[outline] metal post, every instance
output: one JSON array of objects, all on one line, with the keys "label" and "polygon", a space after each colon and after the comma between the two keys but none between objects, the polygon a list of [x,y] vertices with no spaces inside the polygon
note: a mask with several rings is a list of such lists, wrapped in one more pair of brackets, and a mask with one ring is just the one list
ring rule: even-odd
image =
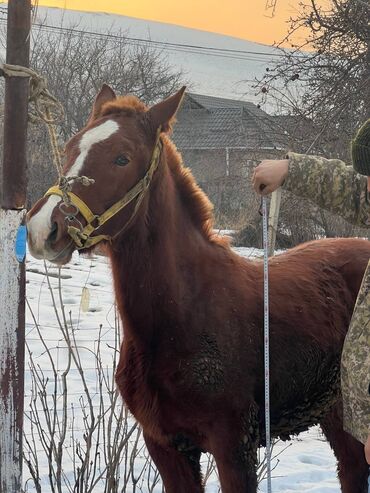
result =
[{"label": "metal post", "polygon": [[226,176],[228,177],[230,174],[230,166],[229,151],[229,147],[226,147]]},{"label": "metal post", "polygon": [[268,259],[270,255],[269,250],[268,220],[267,207],[267,201],[266,197],[262,197],[262,204],[263,226],[263,247],[264,253],[263,260],[264,266],[263,264],[264,281],[263,285],[264,301],[264,365],[265,387],[265,425],[266,447],[266,465],[267,487],[267,492],[272,493],[271,470],[271,443],[270,420],[270,335],[269,302],[269,270]]},{"label": "metal post", "polygon": [[[24,395],[24,356],[25,334],[25,263],[17,261],[14,249],[17,232],[24,219],[26,199],[26,144],[29,79],[22,77],[6,78],[5,85],[4,133],[2,176],[2,188],[0,196],[0,371],[0,493],[20,493],[22,489],[22,446]],[[31,10],[31,0],[8,0],[7,47],[6,61],[10,64],[29,66],[29,46]]]},{"label": "metal post", "polygon": [[281,200],[281,196],[282,192],[280,188],[275,191],[271,194],[270,211],[268,220],[269,242],[269,256],[272,256],[274,254],[276,241],[277,230],[279,217]]}]

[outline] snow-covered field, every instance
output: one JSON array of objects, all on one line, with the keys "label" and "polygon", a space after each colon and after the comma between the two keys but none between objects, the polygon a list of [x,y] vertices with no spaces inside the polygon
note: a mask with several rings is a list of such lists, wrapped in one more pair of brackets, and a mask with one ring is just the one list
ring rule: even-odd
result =
[{"label": "snow-covered field", "polygon": [[[43,493],[51,491],[48,481],[49,469],[44,447],[48,443],[48,430],[52,429],[53,423],[45,421],[45,406],[52,417],[53,407],[57,407],[56,438],[63,432],[63,406],[68,410],[65,426],[65,438],[61,452],[61,461],[65,482],[62,492],[74,491],[66,485],[75,481],[72,462],[79,463],[78,444],[83,448],[86,441],[86,430],[93,411],[96,419],[109,416],[108,407],[113,394],[106,390],[113,387],[111,376],[117,344],[116,335],[116,318],[109,265],[105,257],[82,258],[75,254],[71,263],[62,270],[62,295],[65,308],[66,325],[70,328],[71,346],[79,348],[78,356],[85,384],[91,399],[91,408],[87,402],[82,379],[74,361],[69,361],[65,338],[59,326],[51,297],[51,291],[59,303],[57,270],[53,266],[48,266],[50,287],[46,276],[44,263],[29,257],[27,263],[27,298],[28,302],[26,335],[29,351],[27,355],[26,371],[25,434],[29,444],[26,448],[27,455],[33,462],[37,461]],[[320,429],[315,427],[289,443],[276,444],[274,450],[273,491],[288,493],[298,492],[325,493],[339,493],[340,489],[336,475],[336,465],[332,452],[320,433]],[[134,430],[122,455],[122,478],[127,475],[125,491],[130,492],[137,491],[158,493],[162,491],[158,478],[153,480],[155,474],[148,460],[139,435]],[[102,463],[104,440],[94,435],[93,440],[95,448],[90,461],[90,470],[94,471],[93,467]],[[213,471],[207,484],[207,493],[215,493],[219,491],[216,473]],[[25,492],[35,492],[27,465],[24,466]],[[29,367],[30,353],[39,376],[37,389]],[[30,421],[31,413],[30,402],[33,402],[33,419],[38,413],[43,425],[38,432],[34,421]],[[136,459],[132,477],[127,472],[127,454]],[[247,249],[238,249],[240,254],[247,256],[255,255],[259,251]],[[108,375],[105,380],[100,378],[97,369],[97,352],[102,362],[100,375]],[[92,491],[99,493],[104,492],[103,481],[98,481]],[[63,402],[63,372],[66,372],[67,395]],[[133,424],[132,418],[128,417],[126,434]],[[266,492],[266,483],[262,481],[259,491]],[[145,470],[134,487],[133,482],[144,468]],[[38,436],[39,432],[43,436],[44,446]],[[100,386],[105,394],[100,398]],[[64,317],[59,308],[58,315]],[[204,456],[204,468],[207,461]],[[133,447],[137,449],[133,455]],[[42,335],[43,343],[39,342]],[[115,406],[120,409],[120,403]]]},{"label": "snow-covered field", "polygon": [[[101,33],[124,31],[130,37],[162,42],[205,47],[205,50],[188,49],[178,52],[175,47],[163,47],[165,60],[174,68],[183,72],[190,83],[189,88],[192,92],[234,99],[244,99],[260,103],[260,98],[255,89],[255,77],[259,78],[265,73],[266,67],[277,54],[277,50],[270,46],[232,37],[164,23],[105,13],[78,12],[70,10],[38,6],[36,16],[36,22],[57,26],[71,27]],[[214,49],[227,50],[236,50],[247,53],[237,54],[214,52]]]}]

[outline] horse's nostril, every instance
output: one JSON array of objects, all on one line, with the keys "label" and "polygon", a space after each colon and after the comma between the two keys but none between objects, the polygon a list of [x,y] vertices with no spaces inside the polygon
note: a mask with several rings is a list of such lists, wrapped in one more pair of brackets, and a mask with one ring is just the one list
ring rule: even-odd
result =
[{"label": "horse's nostril", "polygon": [[52,224],[49,236],[48,237],[48,242],[53,243],[56,241],[58,233],[58,226],[57,222],[54,221]]}]

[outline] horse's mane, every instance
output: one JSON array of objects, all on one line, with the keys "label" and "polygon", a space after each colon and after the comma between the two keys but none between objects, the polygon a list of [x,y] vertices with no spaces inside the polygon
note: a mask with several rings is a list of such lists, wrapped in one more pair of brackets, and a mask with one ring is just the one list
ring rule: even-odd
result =
[{"label": "horse's mane", "polygon": [[148,109],[148,107],[134,95],[127,95],[125,96],[120,96],[115,99],[104,104],[100,110],[99,117],[106,116],[112,114],[122,114],[126,116],[132,116],[136,114],[140,114],[145,113]]},{"label": "horse's mane", "polygon": [[184,205],[188,211],[194,223],[203,233],[207,238],[213,241],[216,240],[213,230],[214,219],[213,212],[213,206],[205,193],[198,185],[190,169],[183,164],[181,155],[177,150],[175,145],[165,133],[162,138],[164,143],[168,166],[171,171],[177,187],[178,192]]},{"label": "horse's mane", "polygon": [[[228,240],[221,238],[213,232],[213,227],[214,223],[213,206],[207,196],[198,185],[190,169],[183,165],[182,158],[175,145],[170,139],[167,133],[162,133],[162,137],[166,154],[168,165],[176,184],[178,192],[194,223],[202,232],[207,239],[213,242],[227,244]],[[127,116],[132,116],[145,113],[149,108],[136,97],[132,95],[119,97],[103,105],[99,116],[106,116],[110,114],[121,114]],[[171,130],[172,125],[169,125],[169,133]]]}]

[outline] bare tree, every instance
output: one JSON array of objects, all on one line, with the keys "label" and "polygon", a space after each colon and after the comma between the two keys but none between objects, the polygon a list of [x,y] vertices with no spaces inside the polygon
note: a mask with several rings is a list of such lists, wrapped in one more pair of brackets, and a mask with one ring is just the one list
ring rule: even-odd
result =
[{"label": "bare tree", "polygon": [[34,27],[31,57],[31,66],[47,79],[49,89],[63,105],[65,110],[65,120],[61,125],[61,136],[65,140],[85,125],[96,93],[104,82],[110,84],[118,94],[134,94],[148,104],[167,96],[179,87],[184,76],[170,67],[163,53],[151,47],[150,43],[134,44],[126,38],[124,33],[120,31],[97,34],[75,28],[51,28],[41,24]]},{"label": "bare tree", "polygon": [[[316,136],[308,145],[306,150],[318,149],[328,154],[348,159],[349,142],[361,122],[370,117],[370,3],[357,0],[330,0],[329,5],[322,5],[316,0],[306,0],[306,3],[300,3],[298,14],[289,21],[290,25],[287,36],[277,45],[281,47],[289,42],[292,50],[282,50],[282,56],[277,62],[266,68],[266,72],[259,84],[263,100],[276,101],[279,108],[287,113],[309,118],[317,129]],[[292,41],[300,33],[307,33],[305,40],[298,44]]]},{"label": "bare tree", "polygon": [[[58,129],[61,148],[66,141],[86,124],[95,96],[103,83],[109,83],[118,94],[133,94],[149,104],[167,96],[184,84],[184,78],[182,73],[171,68],[164,53],[151,46],[150,42],[138,43],[127,40],[125,33],[118,31],[101,34],[91,33],[74,27],[64,28],[51,27],[45,24],[33,25],[31,49],[31,67],[46,79],[50,91],[60,102],[64,108],[65,118],[59,122]],[[43,122],[31,126],[29,130],[29,176],[28,201],[29,205],[39,198],[58,176],[53,166],[47,132]],[[6,32],[3,28],[0,32],[0,45],[6,46]]]},{"label": "bare tree", "polygon": [[[338,157],[350,163],[350,142],[356,130],[363,121],[370,116],[370,3],[358,0],[330,0],[325,6],[317,0],[307,0],[299,5],[299,13],[290,20],[288,34],[277,46],[281,49],[281,57],[266,68],[266,73],[257,85],[261,93],[262,103],[275,104],[278,112],[286,115],[273,117],[269,123],[276,131],[287,135],[289,148],[298,152],[315,153],[331,157]],[[342,219],[321,210],[308,201],[297,197],[292,194],[284,193],[280,214],[278,242],[281,247],[292,246],[301,242],[326,236],[367,236],[367,232],[348,224]],[[239,243],[247,243],[250,236],[258,230],[259,218],[255,218],[239,235]],[[293,41],[300,34],[305,34],[305,39],[299,44]],[[290,41],[291,50],[282,49]]]},{"label": "bare tree", "polygon": [[[25,412],[29,433],[24,434],[24,458],[29,474],[26,483],[25,491],[61,493],[90,493],[97,490],[106,493],[118,493],[126,491],[140,491],[148,485],[148,491],[153,491],[160,481],[158,473],[152,464],[150,456],[145,452],[141,429],[124,406],[114,381],[114,375],[117,367],[121,340],[121,331],[117,312],[114,307],[114,326],[109,329],[113,338],[109,347],[111,355],[107,366],[107,356],[101,353],[106,350],[102,335],[102,326],[98,329],[93,351],[78,341],[79,328],[65,309],[62,285],[62,274],[49,273],[45,264],[46,279],[60,337],[57,348],[45,335],[44,329],[37,320],[37,315],[29,302],[28,307],[40,345],[39,349],[45,359],[42,365],[27,343],[31,388],[29,404]],[[79,384],[78,398],[70,389],[77,377]],[[90,369],[86,367],[86,355],[95,365]],[[61,350],[63,357],[56,358],[57,350]],[[95,383],[91,384],[92,372]]]}]

